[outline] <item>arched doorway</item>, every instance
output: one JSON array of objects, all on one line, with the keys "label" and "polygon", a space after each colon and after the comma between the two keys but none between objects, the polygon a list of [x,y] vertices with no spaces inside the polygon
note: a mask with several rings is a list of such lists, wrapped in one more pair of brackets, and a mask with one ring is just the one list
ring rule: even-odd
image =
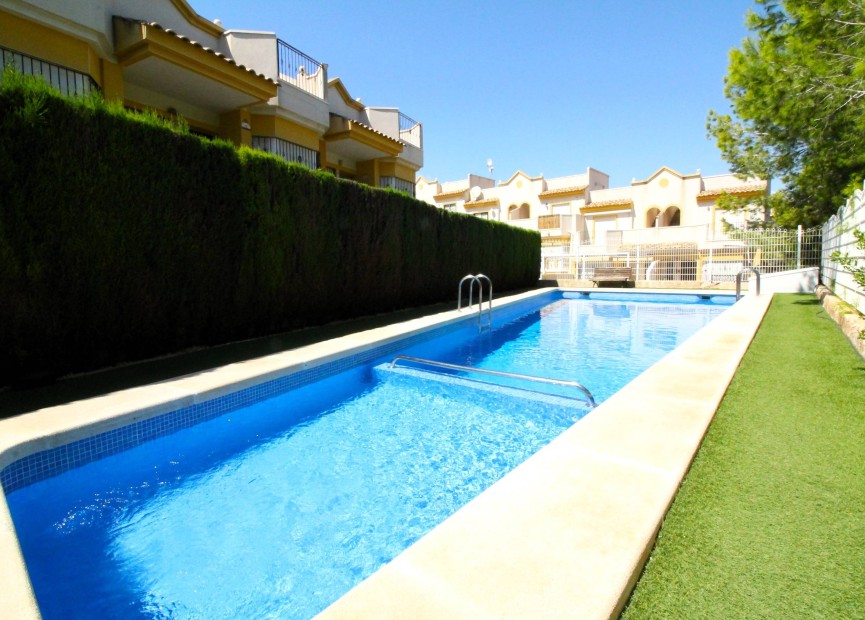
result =
[{"label": "arched doorway", "polygon": [[515,205],[511,205],[508,210],[508,220],[528,219],[530,216],[530,206],[526,203],[524,203],[518,207]]},{"label": "arched doorway", "polygon": [[660,211],[657,207],[653,207],[646,212],[645,228],[651,228],[660,226],[662,224],[659,220]]},{"label": "arched doorway", "polygon": [[674,206],[670,206],[665,210],[663,220],[665,226],[680,226],[680,209]]}]

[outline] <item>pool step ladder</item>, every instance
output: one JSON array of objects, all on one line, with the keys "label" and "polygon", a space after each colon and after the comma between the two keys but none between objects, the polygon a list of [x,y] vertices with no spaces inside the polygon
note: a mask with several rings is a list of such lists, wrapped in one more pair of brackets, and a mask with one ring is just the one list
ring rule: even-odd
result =
[{"label": "pool step ladder", "polygon": [[[462,293],[464,283],[468,282],[469,295],[468,296],[468,306],[470,309],[473,304],[473,292],[476,284],[478,288],[478,327],[479,331],[492,326],[492,308],[493,288],[490,278],[483,274],[474,275],[470,274],[462,278],[458,286],[458,306],[456,310],[461,311],[462,307]],[[488,307],[486,313],[486,322],[484,321],[483,300],[483,284],[484,280],[488,286]]]},{"label": "pool step ladder", "polygon": [[741,296],[741,282],[743,274],[750,272],[756,275],[756,289],[755,293],[757,297],[760,295],[760,279],[761,275],[759,270],[753,267],[744,267],[736,276],[736,294],[735,298],[737,302]]},{"label": "pool step ladder", "polygon": [[467,372],[499,376],[560,386],[571,387],[578,389],[584,396],[591,409],[597,406],[592,394],[586,387],[579,383],[574,381],[560,380],[534,376],[459,365],[403,355],[396,355],[388,368],[392,369],[401,361],[408,361],[417,364]]}]

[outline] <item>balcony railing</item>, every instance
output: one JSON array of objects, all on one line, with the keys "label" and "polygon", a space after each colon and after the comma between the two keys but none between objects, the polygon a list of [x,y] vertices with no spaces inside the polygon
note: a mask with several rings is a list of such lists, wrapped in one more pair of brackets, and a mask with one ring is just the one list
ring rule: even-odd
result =
[{"label": "balcony railing", "polygon": [[87,96],[94,92],[99,92],[99,88],[95,81],[87,74],[4,48],[0,47],[0,78],[6,67],[13,67],[20,73],[24,75],[33,75],[40,76],[63,94],[69,96]]},{"label": "balcony railing", "polygon": [[281,40],[277,40],[278,66],[279,78],[316,97],[324,100],[324,80],[325,70],[322,64]]},{"label": "balcony railing", "polygon": [[412,196],[415,196],[415,185],[413,182],[391,176],[381,176],[379,184],[381,188],[389,188],[406,193]]},{"label": "balcony railing", "polygon": [[313,169],[319,168],[320,159],[318,151],[275,137],[259,136],[253,136],[252,141],[252,147],[278,156],[287,161],[300,164]]},{"label": "balcony railing", "polygon": [[538,217],[538,229],[540,230],[561,228],[561,215],[557,214],[555,215],[546,215]]},{"label": "balcony railing", "polygon": [[399,137],[402,141],[422,149],[422,125],[413,119],[401,113],[399,115]]}]

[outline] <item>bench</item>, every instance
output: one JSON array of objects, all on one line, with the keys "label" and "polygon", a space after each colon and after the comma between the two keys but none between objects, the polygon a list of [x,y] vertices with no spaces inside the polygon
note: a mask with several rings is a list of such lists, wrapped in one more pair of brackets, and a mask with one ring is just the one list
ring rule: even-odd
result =
[{"label": "bench", "polygon": [[633,270],[629,267],[596,267],[593,272],[592,281],[599,286],[601,282],[622,282],[624,284],[633,280]]}]

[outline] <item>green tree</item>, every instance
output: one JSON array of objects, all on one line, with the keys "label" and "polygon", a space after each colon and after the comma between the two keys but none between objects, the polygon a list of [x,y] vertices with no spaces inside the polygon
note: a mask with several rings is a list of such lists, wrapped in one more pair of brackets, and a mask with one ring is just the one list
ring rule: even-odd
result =
[{"label": "green tree", "polygon": [[813,225],[823,222],[843,203],[850,190],[865,178],[865,3],[861,0],[756,0],[761,10],[747,14],[747,24],[751,34],[739,48],[731,51],[725,90],[735,115],[709,112],[707,127],[733,171],[740,175],[782,179],[786,189],[765,200],[779,225]]}]

